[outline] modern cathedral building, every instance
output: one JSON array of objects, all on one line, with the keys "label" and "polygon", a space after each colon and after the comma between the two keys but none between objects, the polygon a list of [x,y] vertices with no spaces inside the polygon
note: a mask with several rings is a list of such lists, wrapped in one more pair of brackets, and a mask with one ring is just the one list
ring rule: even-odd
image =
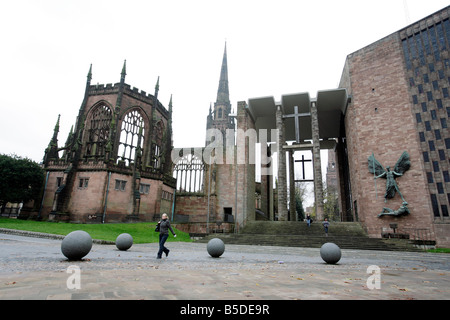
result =
[{"label": "modern cathedral building", "polygon": [[[392,223],[396,223],[400,232],[408,234],[425,233],[442,246],[450,246],[450,177],[449,173],[450,147],[450,95],[450,6],[347,56],[339,87],[347,89],[351,101],[344,114],[349,177],[349,192],[343,196],[345,207],[350,208],[354,220],[361,222],[371,236],[377,237]],[[377,178],[367,168],[375,159],[387,169],[394,171],[397,162],[405,150],[410,155],[410,169],[394,179],[398,188],[394,197],[384,197],[389,179]],[[395,212],[400,215],[382,214]]]}]

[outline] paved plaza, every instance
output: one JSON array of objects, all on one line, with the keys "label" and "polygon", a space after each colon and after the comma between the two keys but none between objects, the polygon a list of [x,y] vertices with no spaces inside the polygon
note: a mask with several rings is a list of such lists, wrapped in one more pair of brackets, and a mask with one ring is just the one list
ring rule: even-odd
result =
[{"label": "paved plaza", "polygon": [[[375,300],[450,299],[450,255],[444,254],[352,250],[342,250],[342,258],[337,265],[328,265],[321,259],[319,249],[305,248],[235,245],[227,245],[224,254],[219,258],[211,258],[207,252],[205,243],[194,243],[169,242],[165,245],[171,250],[169,256],[159,260],[155,259],[159,244],[135,244],[127,251],[120,251],[113,245],[94,244],[90,253],[81,261],[69,261],[61,254],[61,240],[27,237],[0,233],[0,300],[34,299],[43,300],[113,299],[138,300],[280,300],[342,299]],[[80,288],[69,288],[77,282],[72,280],[76,273],[74,269],[78,270]]]}]

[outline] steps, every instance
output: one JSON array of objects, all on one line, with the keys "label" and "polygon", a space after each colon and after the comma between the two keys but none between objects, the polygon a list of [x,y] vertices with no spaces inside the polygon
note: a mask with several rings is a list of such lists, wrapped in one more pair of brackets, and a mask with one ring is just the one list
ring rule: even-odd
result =
[{"label": "steps", "polygon": [[421,251],[413,246],[406,240],[369,238],[364,230],[359,223],[351,222],[331,222],[329,229],[328,236],[325,235],[322,225],[318,223],[312,223],[310,228],[305,222],[283,221],[249,221],[239,234],[210,234],[198,242],[207,242],[213,238],[219,238],[223,240],[225,244],[242,244],[253,245],[276,246],[306,247],[319,248],[326,242],[332,242],[338,245],[342,249],[379,250],[388,251]]}]

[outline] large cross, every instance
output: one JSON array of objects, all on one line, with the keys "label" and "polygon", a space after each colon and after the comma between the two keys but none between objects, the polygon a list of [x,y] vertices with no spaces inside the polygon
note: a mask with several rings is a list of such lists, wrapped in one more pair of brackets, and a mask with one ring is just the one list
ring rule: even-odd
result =
[{"label": "large cross", "polygon": [[302,175],[303,179],[299,180],[294,180],[294,182],[314,182],[314,180],[309,179],[305,179],[305,162],[310,162],[313,160],[311,159],[306,159],[306,161],[303,154],[301,160],[296,160],[293,162],[301,162],[302,164]]},{"label": "large cross", "polygon": [[302,117],[310,116],[312,114],[308,113],[298,113],[298,106],[294,106],[294,114],[283,115],[283,118],[294,118],[295,125],[296,143],[300,143],[300,135],[299,118]]}]

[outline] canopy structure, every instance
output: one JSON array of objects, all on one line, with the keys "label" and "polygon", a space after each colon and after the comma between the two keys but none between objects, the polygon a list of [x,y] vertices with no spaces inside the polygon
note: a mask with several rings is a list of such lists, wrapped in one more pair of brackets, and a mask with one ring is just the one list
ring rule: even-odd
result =
[{"label": "canopy structure", "polygon": [[[248,99],[248,109],[255,123],[255,127],[257,132],[261,129],[277,129],[276,124],[276,114],[277,106],[281,107],[282,112],[284,119],[286,141],[296,141],[296,126],[295,121],[298,121],[299,134],[300,142],[312,139],[311,110],[311,105],[315,103],[317,110],[318,117],[319,137],[322,140],[327,140],[339,137],[341,130],[341,115],[345,115],[349,100],[349,96],[346,89],[334,89],[330,90],[317,91],[317,98],[311,98],[308,92],[282,95],[280,102],[276,102],[273,96],[254,98]],[[273,136],[271,142],[276,142]]]},{"label": "canopy structure", "polygon": [[[320,153],[320,149],[335,149],[337,138],[342,137],[344,131],[342,119],[346,112],[350,98],[345,88],[319,91],[316,98],[311,98],[308,92],[282,95],[281,101],[276,102],[273,96],[248,99],[247,110],[253,120],[257,134],[263,129],[269,130],[278,129],[275,135],[267,134],[267,142],[273,142],[282,147],[285,152],[277,152],[278,162],[278,219],[283,220],[291,220],[287,207],[287,189],[286,162],[289,162],[290,190],[294,190],[294,168],[293,153],[298,150],[312,150],[313,158],[316,211],[316,219],[321,219],[323,215],[323,192]],[[293,193],[290,191],[290,212],[295,212]],[[295,141],[291,144],[287,144],[286,141]],[[286,151],[290,155],[286,158]]]}]

